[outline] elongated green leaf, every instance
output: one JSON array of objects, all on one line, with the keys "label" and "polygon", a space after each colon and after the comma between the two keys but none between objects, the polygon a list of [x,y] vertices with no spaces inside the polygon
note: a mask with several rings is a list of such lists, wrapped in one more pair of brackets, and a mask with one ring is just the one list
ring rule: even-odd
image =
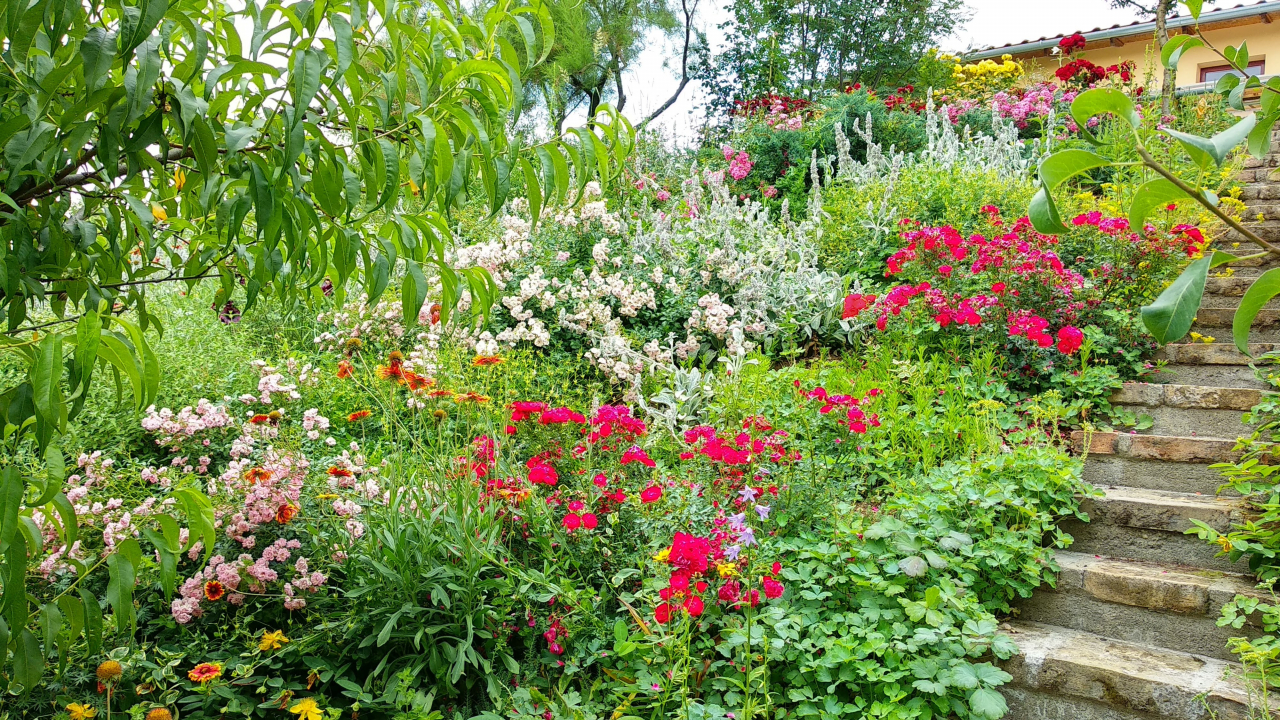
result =
[{"label": "elongated green leaf", "polygon": [[10,465],[0,470],[0,552],[5,551],[18,529],[18,519],[25,490],[25,482],[19,468],[15,465]]},{"label": "elongated green leaf", "polygon": [[1188,50],[1205,45],[1203,40],[1195,35],[1179,35],[1171,38],[1165,43],[1161,53],[1161,62],[1164,67],[1176,70],[1181,56]]},{"label": "elongated green leaf", "polygon": [[1206,256],[1191,263],[1177,279],[1151,304],[1141,308],[1141,317],[1148,330],[1159,344],[1165,344],[1179,339],[1186,335],[1194,321],[1195,315],[1200,306],[1212,257]]},{"label": "elongated green leaf", "polygon": [[1246,355],[1250,354],[1248,350],[1249,331],[1260,310],[1273,298],[1280,293],[1280,268],[1274,268],[1262,273],[1246,291],[1233,318],[1233,338],[1238,349]]},{"label": "elongated green leaf", "polygon": [[1067,228],[1063,225],[1051,193],[1048,189],[1041,185],[1040,189],[1036,192],[1029,206],[1028,215],[1036,231],[1045,234],[1057,234],[1066,232]]},{"label": "elongated green leaf", "polygon": [[1131,99],[1121,91],[1107,88],[1094,88],[1083,92],[1074,99],[1070,111],[1078,126],[1081,134],[1091,142],[1098,142],[1088,130],[1088,122],[1092,117],[1110,113],[1136,129],[1141,126],[1141,118],[1136,111]]},{"label": "elongated green leaf", "polygon": [[96,654],[101,647],[103,628],[103,618],[101,605],[97,599],[83,587],[78,587],[77,590],[83,604],[85,621],[85,635],[88,652],[92,655]]},{"label": "elongated green leaf", "polygon": [[1145,183],[1138,188],[1131,203],[1128,218],[1131,228],[1136,231],[1141,231],[1147,218],[1156,210],[1179,200],[1188,198],[1187,194],[1170,181],[1162,177]]},{"label": "elongated green leaf", "polygon": [[14,676],[18,683],[23,686],[23,694],[28,695],[39,685],[39,681],[43,674],[45,662],[36,636],[28,629],[22,628],[18,636],[14,659]]}]

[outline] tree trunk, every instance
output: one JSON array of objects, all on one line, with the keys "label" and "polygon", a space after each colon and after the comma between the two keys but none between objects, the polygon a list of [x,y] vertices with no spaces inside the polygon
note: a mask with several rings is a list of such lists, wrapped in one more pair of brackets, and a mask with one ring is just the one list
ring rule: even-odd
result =
[{"label": "tree trunk", "polygon": [[[698,0],[681,0],[681,5],[684,16],[684,31],[683,48],[681,60],[681,80],[673,94],[637,126],[637,130],[642,130],[650,123],[674,104],[690,81],[689,72],[689,58],[693,28],[693,22]],[[621,95],[621,83],[619,79],[619,92]]]},{"label": "tree trunk", "polygon": [[[1167,31],[1167,21],[1173,0],[1159,0],[1156,7],[1155,28],[1155,54],[1158,60],[1162,54],[1163,49],[1169,38]],[[1161,101],[1162,115],[1170,115],[1175,86],[1175,74],[1173,70],[1164,67],[1161,88]]]}]

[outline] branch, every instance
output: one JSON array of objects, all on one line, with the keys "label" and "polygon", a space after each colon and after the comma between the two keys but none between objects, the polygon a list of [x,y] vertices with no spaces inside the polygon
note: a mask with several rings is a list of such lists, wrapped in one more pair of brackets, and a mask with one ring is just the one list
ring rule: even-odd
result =
[{"label": "branch", "polygon": [[681,0],[682,10],[685,15],[683,48],[681,62],[681,81],[673,94],[637,126],[636,130],[642,130],[650,123],[673,105],[678,99],[690,80],[688,69],[688,64],[691,41],[693,18],[696,11],[698,0]]},{"label": "branch", "polygon": [[1207,201],[1200,192],[1183,181],[1161,165],[1140,143],[1137,148],[1139,153],[1143,159],[1145,165],[1171,182],[1181,190],[1211,212],[1230,227],[1252,242],[1276,255],[1280,255],[1280,248],[1264,240],[1255,233],[1247,229],[1236,220],[1225,213],[1221,209]]},{"label": "branch", "polygon": [[[59,177],[55,174],[55,179],[32,188],[24,194],[14,196],[15,202],[20,205],[55,194],[61,191],[82,185],[92,180],[99,179],[103,174],[103,168],[82,173],[66,174]],[[164,158],[152,158],[161,163],[169,163],[194,156],[193,151],[188,147],[171,147]],[[109,180],[127,173],[129,168],[128,162],[120,162],[115,172],[105,178]],[[62,173],[69,168],[63,168],[58,174]],[[92,153],[96,156],[96,149]]]}]

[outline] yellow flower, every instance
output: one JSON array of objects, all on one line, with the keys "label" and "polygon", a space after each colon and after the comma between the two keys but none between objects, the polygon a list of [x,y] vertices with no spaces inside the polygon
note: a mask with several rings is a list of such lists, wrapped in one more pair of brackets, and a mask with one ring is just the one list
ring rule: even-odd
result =
[{"label": "yellow flower", "polygon": [[280,649],[285,644],[291,641],[285,636],[282,631],[276,631],[268,632],[264,631],[263,635],[259,643],[259,649],[263,652]]},{"label": "yellow flower", "polygon": [[652,557],[654,560],[660,562],[665,562],[668,560],[671,551],[669,547],[664,549]]},{"label": "yellow flower", "polygon": [[298,715],[298,720],[322,720],[322,712],[314,700],[308,697],[302,699],[296,704],[289,708],[289,712]]},{"label": "yellow flower", "polygon": [[1230,540],[1224,535],[1220,535],[1217,539],[1218,544],[1221,546],[1224,552],[1229,552],[1232,548]]},{"label": "yellow flower", "polygon": [[96,715],[96,710],[89,705],[77,703],[72,703],[65,708],[69,713],[72,720],[86,720]]},{"label": "yellow flower", "polygon": [[153,202],[151,209],[152,215],[156,222],[165,222],[168,218],[167,213],[163,207]]},{"label": "yellow flower", "polygon": [[119,679],[122,675],[123,669],[120,663],[114,660],[107,660],[100,664],[96,671],[96,675],[99,681],[105,683],[112,682]]},{"label": "yellow flower", "polygon": [[716,567],[718,573],[721,578],[724,579],[730,578],[737,574],[737,566],[731,563],[719,563]]},{"label": "yellow flower", "polygon": [[173,177],[173,186],[176,191],[181,192],[185,185],[187,177],[184,171],[180,168],[175,170]]},{"label": "yellow flower", "polygon": [[412,195],[417,196],[420,192],[420,188],[412,178],[408,179],[408,184]]}]

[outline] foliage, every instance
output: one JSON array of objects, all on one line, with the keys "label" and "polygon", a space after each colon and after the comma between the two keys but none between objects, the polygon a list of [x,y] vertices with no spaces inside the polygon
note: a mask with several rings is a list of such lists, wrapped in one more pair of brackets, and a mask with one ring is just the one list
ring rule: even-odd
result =
[{"label": "foliage", "polygon": [[914,0],[890,4],[864,1],[840,2],[813,0],[796,5],[767,0],[739,0],[732,4],[725,51],[716,59],[718,73],[711,86],[715,106],[726,109],[732,101],[773,91],[839,89],[858,81],[871,88],[907,81],[920,56],[963,21],[963,4],[950,0]]},{"label": "foliage", "polygon": [[[1242,111],[1244,90],[1261,88],[1261,111],[1247,114],[1226,129],[1208,138],[1165,127],[1162,133],[1174,141],[1189,160],[1192,172],[1182,173],[1147,150],[1149,139],[1142,136],[1143,120],[1132,100],[1121,91],[1100,87],[1084,91],[1072,101],[1071,115],[1081,128],[1081,135],[1099,150],[1068,149],[1046,157],[1039,167],[1040,188],[1030,206],[1029,214],[1038,231],[1050,234],[1064,230],[1052,192],[1065,181],[1098,168],[1139,167],[1148,176],[1129,199],[1128,223],[1141,228],[1156,211],[1171,204],[1195,202],[1259,249],[1248,258],[1263,257],[1278,250],[1245,226],[1218,202],[1218,173],[1232,152],[1243,143],[1254,156],[1263,157],[1269,149],[1271,132],[1280,115],[1280,82],[1263,87],[1257,78],[1243,80],[1237,75],[1227,74],[1216,89],[1227,93],[1230,106]],[[1243,259],[1216,249],[1213,254],[1195,261],[1157,299],[1142,309],[1142,319],[1158,343],[1176,341],[1188,333],[1200,305],[1209,269]],[[1280,291],[1279,276],[1267,271],[1245,293],[1233,322],[1233,337],[1240,351],[1248,354],[1249,329],[1262,306]],[[1175,67],[1183,51],[1207,44],[1198,34],[1179,36],[1164,45],[1161,60],[1166,67]],[[1229,46],[1219,54],[1242,74],[1248,59],[1247,46]],[[1136,160],[1117,156],[1113,151],[1119,138],[1124,138],[1123,151],[1131,147]],[[1198,19],[1202,2],[1186,3],[1192,17]],[[1101,132],[1087,130],[1093,123]]]}]

